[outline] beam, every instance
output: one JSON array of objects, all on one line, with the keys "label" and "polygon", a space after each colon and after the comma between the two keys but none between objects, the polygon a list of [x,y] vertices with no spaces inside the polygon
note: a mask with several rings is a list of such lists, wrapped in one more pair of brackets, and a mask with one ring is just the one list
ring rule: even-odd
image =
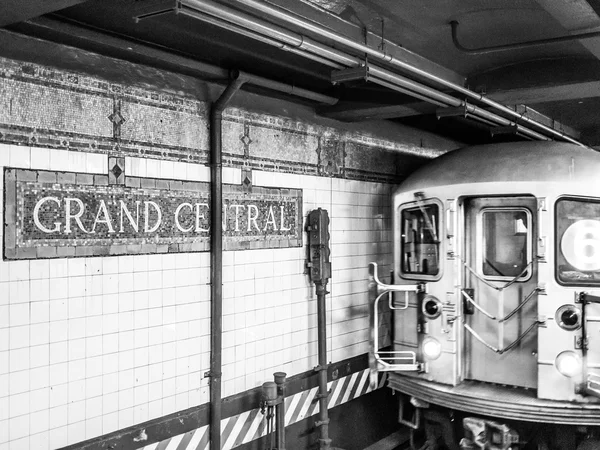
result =
[{"label": "beam", "polygon": [[492,99],[501,103],[508,104],[536,104],[548,102],[573,100],[600,97],[600,81],[593,81],[570,83],[565,83],[552,85],[525,87],[488,92],[487,96]]},{"label": "beam", "polygon": [[351,103],[341,104],[328,108],[323,108],[318,111],[320,115],[326,117],[342,121],[351,122],[370,120],[379,120],[422,115],[427,114],[433,114],[438,106],[424,102],[411,102],[411,103],[392,105],[370,104],[368,105]]},{"label": "beam", "polygon": [[60,10],[82,3],[88,0],[2,0],[0,3],[0,27],[7,26],[16,23],[25,21],[42,15]]},{"label": "beam", "polygon": [[600,131],[599,131],[595,128],[591,129],[589,129],[585,130],[583,134],[584,138],[588,144],[590,146],[595,149],[595,150],[600,151]]},{"label": "beam", "polygon": [[596,74],[600,72],[600,61],[594,57],[561,58],[529,61],[502,67],[469,77],[468,84],[475,90],[498,102],[511,105],[520,104],[533,105],[542,103],[583,99],[600,97],[600,82]]},{"label": "beam", "polygon": [[525,105],[520,104],[512,107],[515,110],[524,116],[543,124],[558,131],[568,134],[576,139],[580,139],[581,133],[577,130],[569,126],[555,120],[535,110],[530,107]]}]

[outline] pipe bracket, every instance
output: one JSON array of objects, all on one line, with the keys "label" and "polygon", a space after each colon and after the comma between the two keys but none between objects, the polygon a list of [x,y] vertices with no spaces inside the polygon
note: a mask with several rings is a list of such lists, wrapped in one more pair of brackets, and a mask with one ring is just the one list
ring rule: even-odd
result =
[{"label": "pipe bracket", "polygon": [[331,394],[331,390],[329,390],[325,393],[327,394],[323,394],[319,393],[315,395],[315,401],[324,398],[328,398]]},{"label": "pipe bracket", "polygon": [[360,80],[369,81],[370,76],[369,71],[369,65],[365,60],[365,64],[354,67],[339,70],[331,71],[331,81],[334,85],[340,83],[351,81],[355,81]]},{"label": "pipe bracket", "polygon": [[204,372],[204,378],[219,378],[222,376],[222,372],[210,371],[211,370]]},{"label": "pipe bracket", "polygon": [[[315,424],[316,427],[320,427],[324,425],[328,425],[330,423],[330,419],[328,418],[321,421],[316,421]],[[328,440],[331,442],[331,441],[329,438]]]}]

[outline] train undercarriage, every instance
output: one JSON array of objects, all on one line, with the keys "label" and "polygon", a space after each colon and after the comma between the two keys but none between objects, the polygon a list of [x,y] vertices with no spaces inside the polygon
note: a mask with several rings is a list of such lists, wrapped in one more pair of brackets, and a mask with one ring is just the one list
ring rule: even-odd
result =
[{"label": "train undercarriage", "polygon": [[454,387],[390,373],[388,385],[399,398],[399,422],[410,429],[410,438],[407,449],[414,450],[600,450],[600,404],[596,402],[583,405],[537,399],[533,390],[468,381]]}]

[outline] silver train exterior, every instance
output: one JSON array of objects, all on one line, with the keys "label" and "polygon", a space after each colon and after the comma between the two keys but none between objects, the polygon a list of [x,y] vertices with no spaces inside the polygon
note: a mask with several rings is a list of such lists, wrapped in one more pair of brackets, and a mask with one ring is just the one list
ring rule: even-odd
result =
[{"label": "silver train exterior", "polygon": [[[373,328],[372,368],[389,374],[388,385],[412,403],[413,416],[401,408],[401,422],[416,429],[422,413],[433,407],[463,417],[465,435],[460,448],[523,448],[529,438],[534,448],[600,448],[596,427],[600,424],[600,235],[600,152],[563,143],[534,142],[475,146],[447,153],[412,174],[393,194],[394,283],[386,286],[378,278],[376,265],[371,264],[371,312],[391,307],[393,316],[392,349],[384,352],[378,348],[378,314],[372,314]],[[537,428],[538,424],[548,430],[548,437],[525,437],[527,428]],[[489,428],[500,427],[500,438]],[[518,437],[510,436],[513,426]]]}]

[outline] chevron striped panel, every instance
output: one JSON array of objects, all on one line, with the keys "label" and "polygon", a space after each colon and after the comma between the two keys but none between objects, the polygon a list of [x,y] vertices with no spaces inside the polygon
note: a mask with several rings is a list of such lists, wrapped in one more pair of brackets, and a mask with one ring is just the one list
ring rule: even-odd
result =
[{"label": "chevron striped panel", "polygon": [[[230,450],[236,447],[262,437],[266,435],[266,422],[265,417],[258,408],[221,420],[221,450]],[[366,394],[372,391],[369,385],[369,370],[366,369],[327,383],[330,393],[328,407],[330,409]],[[175,436],[163,441],[142,447],[143,450],[209,450],[209,427],[206,425],[189,432]],[[319,403],[316,398],[318,387],[314,388],[291,395],[285,399],[285,422],[287,426],[319,413]],[[385,385],[387,378],[387,373],[380,374],[380,379],[377,390]]]}]

